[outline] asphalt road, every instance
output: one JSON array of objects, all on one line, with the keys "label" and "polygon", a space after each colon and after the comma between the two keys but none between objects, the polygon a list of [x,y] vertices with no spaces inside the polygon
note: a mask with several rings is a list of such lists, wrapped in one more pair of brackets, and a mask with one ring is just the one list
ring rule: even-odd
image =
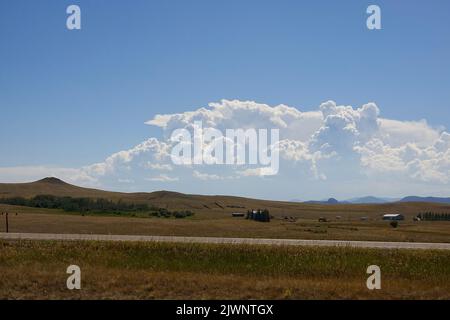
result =
[{"label": "asphalt road", "polygon": [[450,243],[424,243],[402,242],[386,242],[364,241],[323,240],[308,240],[286,239],[268,239],[246,238],[230,238],[208,237],[190,237],[168,236],[150,236],[128,235],[105,235],[83,234],[54,234],[32,233],[0,233],[0,239],[23,240],[58,240],[75,241],[79,240],[102,241],[130,241],[153,242],[168,242],[191,243],[233,244],[268,245],[285,245],[308,246],[348,247],[371,248],[396,249],[435,249],[450,250]]}]

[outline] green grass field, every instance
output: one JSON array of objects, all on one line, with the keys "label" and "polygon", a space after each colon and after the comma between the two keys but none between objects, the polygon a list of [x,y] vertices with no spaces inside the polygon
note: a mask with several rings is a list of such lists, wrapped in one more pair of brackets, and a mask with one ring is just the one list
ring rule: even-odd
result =
[{"label": "green grass field", "polygon": [[[7,299],[152,299],[450,299],[450,251],[401,250],[260,246],[191,244],[149,243],[71,242],[39,241],[0,241],[0,299]],[[66,268],[73,263],[81,267],[83,289],[71,291],[66,288]],[[371,290],[366,289],[367,267],[373,264],[380,266],[382,274],[382,290]]]}]

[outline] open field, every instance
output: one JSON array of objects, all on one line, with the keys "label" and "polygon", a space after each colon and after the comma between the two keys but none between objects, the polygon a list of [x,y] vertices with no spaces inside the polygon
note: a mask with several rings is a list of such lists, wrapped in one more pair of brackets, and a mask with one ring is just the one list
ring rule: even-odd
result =
[{"label": "open field", "polygon": [[[291,247],[285,246],[172,243],[127,243],[80,241],[28,241],[0,240],[0,298],[130,299],[373,299],[409,298],[414,299],[450,299],[450,252],[442,250],[417,250],[320,247]],[[172,210],[192,210],[196,215],[180,219],[152,217],[144,212],[123,215],[110,213],[68,212],[58,209],[23,207],[0,204],[0,212],[9,211],[9,232],[18,233],[95,234],[243,238],[430,242],[450,243],[450,221],[412,221],[412,217],[423,211],[447,212],[449,205],[420,203],[401,203],[377,205],[321,205],[259,200],[235,197],[186,195],[168,192],[125,194],[80,188],[51,179],[29,184],[0,185],[0,196],[9,197],[13,196],[30,197],[40,194],[52,194],[58,196],[101,198],[141,203]],[[232,211],[242,212],[256,208],[268,208],[274,217],[269,224],[230,216]],[[69,264],[78,264],[82,270],[82,291],[70,291],[65,288],[66,269]],[[382,269],[382,291],[369,291],[365,286],[367,265],[378,264]],[[395,229],[381,219],[382,213],[401,212],[407,218]],[[5,231],[4,217],[0,215],[0,233]],[[318,217],[326,217],[330,222],[318,222]]]},{"label": "open field", "polygon": [[[327,205],[261,200],[227,196],[213,196],[191,195],[165,191],[146,193],[122,193],[83,188],[71,185],[54,178],[47,178],[36,182],[17,184],[0,184],[0,198],[22,197],[27,198],[42,194],[46,194],[61,197],[86,197],[92,199],[100,198],[109,200],[148,205],[169,210],[192,210],[196,215],[180,219],[151,217],[151,213],[141,212],[121,214],[84,212],[67,212],[62,210],[15,206],[0,204],[0,212],[6,211],[10,212],[10,232],[27,233],[115,234],[171,236],[229,237],[244,238],[265,238],[343,240],[433,242],[450,242],[450,221],[428,221],[414,222],[412,218],[419,213],[430,212],[450,213],[450,206],[445,204],[425,203],[347,204]],[[268,209],[273,218],[270,223],[264,223],[231,217],[231,212],[243,212],[258,208]],[[402,213],[405,217],[398,229],[393,229],[388,222],[380,220],[384,213]],[[0,216],[0,232],[5,231],[5,225]],[[325,217],[330,222],[318,223],[318,217]]]},{"label": "open field", "polygon": [[[426,242],[450,242],[450,222],[425,222],[402,221],[397,229],[393,229],[387,221],[371,220],[367,221],[351,220],[345,220],[320,223],[315,219],[299,219],[294,222],[290,222],[280,218],[275,218],[269,223],[265,223],[248,220],[241,218],[233,218],[227,214],[221,213],[209,214],[205,213],[197,214],[193,217],[181,219],[169,218],[151,218],[104,216],[91,216],[72,213],[68,214],[60,210],[18,207],[0,205],[0,211],[10,211],[9,230],[16,233],[50,233],[148,235],[171,236],[231,237],[244,238],[271,238],[329,240],[395,241]],[[4,219],[0,215],[0,233],[5,231]]]},{"label": "open field", "polygon": [[[446,251],[360,249],[352,248],[331,248],[225,245],[157,243],[66,242],[44,241],[0,241],[0,298],[15,299],[31,298],[94,299],[100,298],[113,299],[329,299],[450,299],[450,252]],[[80,265],[82,275],[82,289],[73,291],[66,290],[66,267],[72,264]],[[367,267],[373,264],[380,265],[382,274],[382,289],[371,291],[366,288]]]}]

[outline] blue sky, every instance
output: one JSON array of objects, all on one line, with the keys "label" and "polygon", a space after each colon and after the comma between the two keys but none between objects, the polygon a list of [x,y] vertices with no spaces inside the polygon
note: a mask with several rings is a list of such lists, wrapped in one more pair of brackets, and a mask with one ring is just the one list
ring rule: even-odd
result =
[{"label": "blue sky", "polygon": [[[369,102],[376,102],[382,118],[403,121],[426,120],[429,126],[441,132],[450,126],[450,36],[450,3],[445,1],[204,1],[5,1],[0,2],[0,152],[0,168],[40,166],[74,168],[100,162],[116,152],[129,149],[150,137],[161,137],[161,129],[143,123],[159,114],[172,114],[195,110],[222,99],[258,102],[272,106],[284,104],[302,111],[316,111],[321,103],[330,100],[357,108]],[[66,7],[71,4],[79,4],[82,14],[82,30],[70,31],[66,29]],[[382,11],[382,30],[370,31],[366,28],[366,9],[369,4],[378,4]],[[189,191],[190,181],[171,184],[135,184],[141,189],[157,189],[161,188]],[[324,181],[309,197],[322,197],[335,192]],[[111,180],[100,185],[109,189],[125,189]],[[270,191],[253,192],[249,186],[245,195],[270,196]],[[447,190],[448,184],[444,179],[443,186],[426,180],[438,190]],[[4,175],[4,180],[25,180],[25,176]],[[212,190],[218,193],[228,193],[225,185]],[[193,191],[204,192],[211,190],[206,185]],[[423,190],[418,185],[417,189],[397,191],[403,193]],[[338,193],[343,196],[353,195],[353,191]]]}]

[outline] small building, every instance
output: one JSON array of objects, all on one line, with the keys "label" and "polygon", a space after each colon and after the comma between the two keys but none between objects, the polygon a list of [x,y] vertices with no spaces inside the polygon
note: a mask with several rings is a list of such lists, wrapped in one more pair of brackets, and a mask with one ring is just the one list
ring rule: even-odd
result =
[{"label": "small building", "polygon": [[384,214],[383,216],[383,220],[396,221],[404,220],[404,216],[401,214]]},{"label": "small building", "polygon": [[245,215],[245,213],[235,212],[233,212],[232,215],[232,217],[244,217]]}]

